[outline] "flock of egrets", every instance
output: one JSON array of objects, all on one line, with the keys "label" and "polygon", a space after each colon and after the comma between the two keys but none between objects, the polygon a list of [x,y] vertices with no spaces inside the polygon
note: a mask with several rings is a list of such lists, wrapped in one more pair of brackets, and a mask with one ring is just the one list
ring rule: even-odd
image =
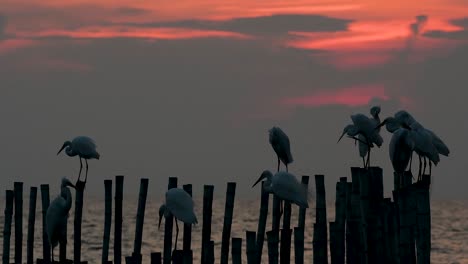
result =
[{"label": "flock of egrets", "polygon": [[[430,130],[425,128],[411,116],[408,112],[403,110],[398,112],[392,117],[388,117],[382,123],[379,118],[380,107],[375,106],[370,109],[371,117],[361,114],[351,115],[352,124],[346,126],[338,141],[345,135],[355,140],[359,145],[359,153],[362,158],[364,168],[369,168],[371,150],[376,144],[378,148],[384,143],[380,133],[380,128],[385,125],[387,130],[393,134],[390,142],[389,149],[390,158],[395,172],[400,173],[404,172],[408,166],[410,171],[413,151],[419,156],[419,164],[418,181],[425,172],[428,158],[429,162],[429,174],[431,174],[432,162],[435,166],[440,160],[439,154],[448,157],[449,149],[437,135]],[[80,161],[80,170],[76,186],[66,178],[62,179],[60,195],[52,201],[47,211],[46,220],[48,238],[51,246],[53,260],[53,251],[60,241],[66,242],[66,227],[68,215],[72,201],[71,191],[68,187],[83,188],[87,179],[88,169],[88,159],[99,159],[100,155],[96,150],[96,143],[89,137],[80,136],[70,141],[66,141],[57,154],[64,150],[69,157],[78,156]],[[288,172],[288,164],[293,162],[288,136],[278,127],[274,127],[269,130],[269,141],[277,155],[278,165],[276,174],[265,170],[253,186],[265,179],[264,189],[268,192],[272,193],[282,200],[285,200],[304,208],[308,208],[308,190],[294,175]],[[175,188],[167,191],[165,196],[166,200],[159,210],[159,226],[163,215],[166,218],[171,215],[175,217],[177,230],[176,235],[176,243],[177,245],[178,230],[177,219],[187,224],[194,224],[198,222],[194,212],[193,200],[189,194],[180,188]],[[86,174],[84,182],[79,182],[83,166],[82,159],[86,162]],[[279,171],[281,162],[285,165],[286,171]],[[424,170],[422,165],[424,160]]]}]

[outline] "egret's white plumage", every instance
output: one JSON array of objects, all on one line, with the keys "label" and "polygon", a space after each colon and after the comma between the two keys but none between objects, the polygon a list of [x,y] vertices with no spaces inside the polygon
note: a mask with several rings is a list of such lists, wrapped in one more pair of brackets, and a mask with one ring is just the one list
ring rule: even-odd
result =
[{"label": "egret's white plumage", "polygon": [[288,201],[297,205],[304,208],[308,208],[308,191],[305,185],[300,183],[294,175],[288,172],[284,171],[280,171],[273,175],[269,170],[265,170],[261,175],[259,179],[254,183],[253,187],[258,183],[264,179],[266,179],[265,191],[272,193],[280,198],[280,199]]},{"label": "egret's white plumage", "polygon": [[66,243],[66,234],[67,222],[69,213],[72,203],[72,197],[70,189],[67,187],[69,186],[74,188],[74,185],[67,179],[63,177],[61,184],[61,189],[60,193],[50,204],[47,210],[46,215],[46,230],[48,238],[49,244],[51,245],[52,255],[52,261],[53,259],[53,253],[54,249],[58,244],[59,242]]},{"label": "egret's white plumage", "polygon": [[411,157],[415,144],[412,138],[409,130],[404,128],[400,128],[395,131],[392,136],[389,146],[389,153],[393,168],[395,172],[399,173],[403,173],[406,169],[410,161]]},{"label": "egret's white plumage", "polygon": [[166,199],[165,204],[161,205],[159,212],[159,226],[160,226],[163,214],[165,218],[171,215],[175,216],[176,226],[176,246],[177,244],[178,232],[178,228],[177,219],[187,224],[198,224],[196,216],[194,212],[194,204],[192,198],[185,190],[178,188],[172,188],[166,192],[165,199]]},{"label": "egret's white plumage", "polygon": [[82,167],[83,167],[81,159],[85,159],[86,165],[86,172],[85,183],[87,179],[88,170],[88,166],[87,159],[100,159],[100,154],[96,150],[97,147],[94,140],[88,137],[84,136],[79,136],[70,141],[65,141],[63,145],[59,151],[58,150],[57,156],[64,148],[67,155],[71,157],[79,156],[80,164],[80,168],[78,180],[79,181],[81,175]]},{"label": "egret's white plumage", "polygon": [[286,166],[286,170],[288,170],[288,164],[292,163],[293,159],[290,148],[290,142],[288,136],[278,127],[272,127],[269,131],[269,141],[278,157],[278,171],[279,171],[280,164],[280,160]]}]

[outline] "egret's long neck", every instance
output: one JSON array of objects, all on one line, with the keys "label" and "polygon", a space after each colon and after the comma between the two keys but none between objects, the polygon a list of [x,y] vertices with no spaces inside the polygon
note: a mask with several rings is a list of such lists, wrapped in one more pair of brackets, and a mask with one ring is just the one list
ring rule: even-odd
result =
[{"label": "egret's long neck", "polygon": [[69,188],[65,186],[61,188],[61,195],[65,200],[66,202],[65,206],[65,210],[68,212],[70,210],[72,203],[72,197],[71,192]]},{"label": "egret's long neck", "polygon": [[264,183],[265,184],[264,187],[265,191],[266,191],[270,193],[272,192],[272,177],[273,176],[269,175],[266,178],[266,179]]}]

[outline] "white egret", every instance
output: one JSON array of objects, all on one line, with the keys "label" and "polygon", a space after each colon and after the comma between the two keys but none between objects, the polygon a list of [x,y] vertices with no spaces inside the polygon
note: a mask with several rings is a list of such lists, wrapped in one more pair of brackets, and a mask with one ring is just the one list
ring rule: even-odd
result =
[{"label": "white egret", "polygon": [[196,216],[194,212],[194,204],[192,198],[185,190],[178,188],[172,188],[166,192],[165,199],[165,204],[161,205],[159,212],[159,221],[158,228],[160,228],[162,217],[163,216],[167,219],[171,215],[175,216],[176,230],[176,236],[175,247],[177,247],[178,234],[179,230],[177,220],[179,220],[187,224],[198,224]]},{"label": "white egret", "polygon": [[286,171],[288,171],[288,164],[292,163],[293,162],[293,158],[290,149],[290,142],[288,136],[278,127],[272,127],[269,131],[269,141],[277,155],[278,160],[278,164],[277,171],[279,171],[280,165],[280,161],[284,162],[283,163],[286,167]]},{"label": "white egret", "polygon": [[265,191],[272,193],[282,200],[285,200],[295,204],[303,208],[308,208],[308,191],[305,185],[299,182],[295,176],[289,172],[281,171],[277,172],[274,176],[269,170],[265,170],[261,175],[258,180],[254,183],[252,187],[253,187],[264,179],[266,179]]},{"label": "white egret", "polygon": [[71,192],[68,186],[75,188],[75,187],[67,178],[62,178],[60,195],[57,196],[50,204],[47,210],[46,215],[46,230],[48,238],[49,243],[51,247],[52,259],[52,263],[54,258],[54,248],[60,243],[67,243],[66,233],[67,223],[69,213],[72,203],[72,197]]},{"label": "white egret", "polygon": [[81,159],[83,158],[86,163],[86,174],[84,183],[86,183],[88,172],[88,164],[87,159],[100,159],[100,154],[96,150],[96,145],[93,139],[85,136],[79,136],[70,141],[66,141],[56,155],[60,154],[63,149],[65,149],[66,154],[71,157],[78,156],[80,161],[80,167],[79,176],[77,181],[77,185],[80,179],[81,174],[83,165]]}]

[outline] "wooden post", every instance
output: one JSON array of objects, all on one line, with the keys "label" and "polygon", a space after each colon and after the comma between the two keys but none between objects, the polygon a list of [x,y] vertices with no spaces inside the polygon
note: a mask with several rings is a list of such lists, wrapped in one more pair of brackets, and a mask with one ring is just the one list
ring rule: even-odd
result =
[{"label": "wooden post", "polygon": [[152,252],[151,255],[151,264],[161,264],[161,252]]},{"label": "wooden post", "polygon": [[174,250],[172,260],[173,260],[172,263],[175,264],[183,264],[183,250]]},{"label": "wooden post", "polygon": [[3,264],[9,264],[10,258],[10,249],[11,227],[13,214],[14,192],[15,191],[10,190],[6,190],[5,209],[4,213],[5,213],[4,223],[3,238],[3,259],[2,257]]},{"label": "wooden post", "polygon": [[394,235],[395,231],[395,227],[393,224],[393,211],[392,209],[393,205],[390,198],[385,198],[383,202],[382,217],[383,223],[382,221],[383,229],[383,241],[384,251],[383,255],[385,260],[384,263],[393,264],[397,263],[396,258],[397,254],[395,250],[395,246],[396,240],[394,241],[395,236]]},{"label": "wooden post", "polygon": [[43,261],[46,263],[50,263],[51,259],[51,251],[48,239],[46,225],[46,216],[47,210],[49,206],[50,201],[49,190],[49,185],[47,184],[41,184],[40,186],[41,190],[42,212],[42,220],[43,248]]},{"label": "wooden post", "polygon": [[[191,249],[191,239],[192,225],[190,224],[184,224],[183,248],[184,254],[184,264],[192,264],[193,262],[193,252]],[[190,184],[185,184],[184,186],[183,184],[183,188],[191,197],[192,195],[192,185]]]},{"label": "wooden post", "polygon": [[357,167],[351,167],[352,179],[352,183],[347,186],[347,198],[348,202],[347,223],[347,231],[346,240],[347,250],[346,248],[347,256],[347,262],[352,264],[356,263],[361,263],[361,260],[363,257],[362,233],[360,201],[360,188],[359,177],[361,168]]},{"label": "wooden post", "polygon": [[[333,247],[336,254],[334,261],[332,257],[332,263],[345,264],[345,230],[346,216],[347,202],[346,198],[347,186],[347,177],[341,177],[339,182],[337,182],[336,186],[335,215],[335,222],[334,226],[335,236],[335,247]],[[332,248],[330,245],[330,250],[333,256]],[[330,234],[330,242],[332,238]]]},{"label": "wooden post", "polygon": [[[173,217],[174,216],[170,215],[165,220],[165,227],[164,240],[163,261],[164,264],[170,264],[172,256],[172,241],[173,221]],[[177,178],[175,177],[169,177],[168,188],[168,190],[173,188],[177,188]]]},{"label": "wooden post", "polygon": [[114,213],[115,215],[114,220],[115,218],[114,237],[114,255],[113,264],[121,264],[122,260],[122,256],[121,252],[122,246],[122,224],[123,218],[122,220],[123,214],[123,194],[124,176],[119,175],[115,177],[116,186],[115,193],[115,209]]},{"label": "wooden post", "polygon": [[278,234],[277,230],[272,230],[267,232],[268,248],[269,264],[278,264],[278,249],[279,237],[279,232]]},{"label": "wooden post", "polygon": [[112,212],[112,180],[104,180],[105,194],[105,210],[104,231],[103,239],[102,258],[102,264],[106,264],[108,262],[109,246],[111,228]]},{"label": "wooden post", "polygon": [[417,250],[417,263],[420,264],[426,263],[430,263],[431,236],[431,226],[430,203],[429,189],[430,183],[430,175],[423,175],[422,182],[418,183],[416,191],[417,211],[417,233],[418,235],[416,240]]},{"label": "wooden post", "polygon": [[327,228],[326,205],[326,197],[324,181],[324,175],[315,175],[316,189],[316,223],[314,224],[313,241],[313,245],[314,263],[328,263],[327,250],[328,241],[327,236]]},{"label": "wooden post", "polygon": [[215,263],[214,252],[214,241],[212,240],[210,240],[208,244],[207,253],[207,258],[206,256],[207,262],[207,264],[213,264]]},{"label": "wooden post", "polygon": [[231,249],[232,255],[232,264],[242,264],[242,256],[241,258],[242,252],[242,238],[234,238],[233,236],[232,241],[232,245]]},{"label": "wooden post", "polygon": [[359,173],[360,204],[361,216],[361,242],[363,247],[362,250],[362,254],[361,263],[365,264],[369,263],[368,253],[368,224],[369,216],[368,218],[369,210],[370,183],[370,175],[366,169],[360,168],[358,173]]},{"label": "wooden post", "polygon": [[265,189],[266,183],[262,182],[261,192],[260,211],[258,226],[257,233],[256,243],[257,263],[261,263],[262,254],[265,234],[268,211],[269,198],[269,194]]},{"label": "wooden post", "polygon": [[257,257],[256,250],[256,233],[253,231],[246,231],[246,245],[247,263],[250,264],[255,264],[256,262],[256,255]]},{"label": "wooden post", "polygon": [[[140,187],[138,204],[136,220],[135,238],[134,243],[134,250],[132,255],[134,259],[141,259],[141,250],[143,230],[146,203],[148,187],[149,180],[146,178],[142,178],[140,183]],[[139,264],[141,263],[136,263]]]},{"label": "wooden post", "polygon": [[208,247],[210,247],[211,230],[212,210],[212,206],[214,186],[212,185],[204,185],[203,208],[203,214],[202,235],[202,239],[201,262],[202,264],[209,263],[209,256]]},{"label": "wooden post", "polygon": [[[277,245],[270,244],[270,241],[268,243],[268,248],[274,247],[277,249],[272,252],[278,252],[279,241],[280,223],[280,217],[281,217],[280,213],[280,209],[281,199],[275,195],[273,193],[272,218],[272,232],[278,233],[273,236],[273,237],[279,239],[273,239],[271,242],[275,242],[276,244]],[[279,261],[279,256],[275,256],[278,260],[276,261]],[[270,257],[270,252],[269,255]]]},{"label": "wooden post", "polygon": [[294,239],[295,259],[295,264],[303,264],[304,262],[304,230],[300,227],[295,227],[294,230]]},{"label": "wooden post", "polygon": [[283,204],[284,204],[283,221],[283,227],[281,231],[280,253],[280,263],[282,264],[286,264],[290,263],[291,243],[291,236],[292,232],[290,228],[291,214],[291,203],[287,201],[284,201]]},{"label": "wooden post", "polygon": [[234,203],[235,199],[236,183],[234,182],[228,182],[227,187],[225,207],[224,222],[222,234],[221,257],[221,264],[227,264],[229,256],[229,247],[231,231],[231,228],[233,216]]},{"label": "wooden post", "polygon": [[382,212],[383,204],[383,170],[378,167],[370,167],[366,172],[369,185],[368,200],[368,211],[366,216],[367,230],[368,262],[371,263],[381,262],[384,254],[384,248],[383,244],[384,240],[383,235]]},{"label": "wooden post", "polygon": [[34,262],[34,241],[35,221],[36,207],[37,191],[37,187],[31,187],[30,190],[29,209],[28,224],[27,245],[27,264],[33,264]]},{"label": "wooden post", "polygon": [[[301,208],[303,207],[299,208],[298,226],[300,228],[301,228],[304,232],[305,228],[306,208]],[[301,183],[305,185],[307,190],[308,190],[309,178],[309,176],[304,175],[303,177],[302,175]]]},{"label": "wooden post", "polygon": [[15,211],[14,215],[15,221],[15,264],[22,264],[22,255],[23,227],[23,223],[22,219],[23,215],[23,182],[14,182],[14,193],[15,199],[14,197]]},{"label": "wooden post", "polygon": [[338,238],[337,237],[337,232],[336,228],[337,228],[336,222],[329,222],[330,241],[330,245],[331,261],[332,264],[339,263],[338,256],[338,251],[339,251],[337,247]]},{"label": "wooden post", "polygon": [[85,182],[79,181],[78,181],[76,185],[75,200],[75,204],[74,227],[74,263],[77,264],[81,264],[81,232],[82,216],[82,212],[84,196]]}]

